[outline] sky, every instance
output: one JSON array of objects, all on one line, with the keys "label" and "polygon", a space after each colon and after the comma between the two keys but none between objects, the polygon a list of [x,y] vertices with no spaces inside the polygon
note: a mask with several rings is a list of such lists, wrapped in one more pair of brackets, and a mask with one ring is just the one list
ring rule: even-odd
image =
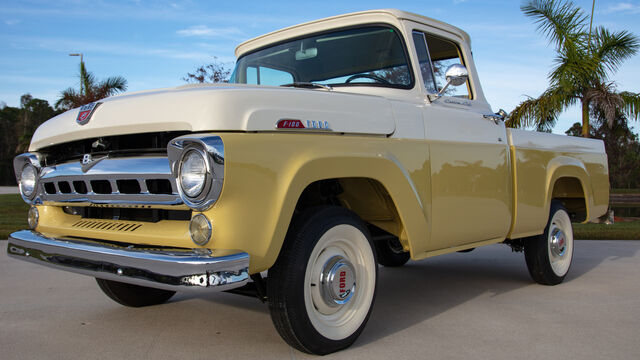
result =
[{"label": "sky", "polygon": [[[61,91],[69,87],[79,88],[79,58],[67,55],[71,53],[83,53],[86,67],[99,79],[119,75],[128,79],[128,91],[133,91],[182,85],[184,75],[215,59],[233,67],[235,46],[243,41],[277,29],[325,17],[356,11],[392,7],[431,17],[458,26],[470,34],[475,63],[485,95],[495,112],[502,107],[508,112],[528,96],[537,97],[548,87],[547,75],[553,63],[554,49],[537,30],[531,19],[522,14],[519,0],[500,1],[460,0],[380,1],[376,0],[324,1],[245,1],[241,2],[160,0],[155,1],[135,0],[92,1],[78,0],[0,0],[0,105],[19,106],[20,96],[26,93],[54,104]],[[597,0],[593,26],[604,26],[614,31],[627,30],[640,37],[640,0]],[[640,54],[625,63],[611,79],[616,81],[619,90],[640,92]],[[553,131],[562,134],[581,117],[576,106],[564,112]],[[575,0],[577,5],[590,12],[592,0]],[[640,122],[633,122],[636,133],[640,127]]]}]

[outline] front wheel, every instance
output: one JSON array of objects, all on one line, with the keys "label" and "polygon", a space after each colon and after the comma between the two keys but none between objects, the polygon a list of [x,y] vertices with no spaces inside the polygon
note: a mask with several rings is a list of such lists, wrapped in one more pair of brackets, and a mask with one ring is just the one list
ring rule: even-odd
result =
[{"label": "front wheel", "polygon": [[324,207],[309,210],[297,217],[285,240],[280,255],[268,274],[267,291],[272,319],[277,330],[284,340],[293,347],[304,352],[321,355],[331,353],[350,346],[360,334],[369,318],[376,291],[377,269],[376,258],[369,233],[363,223],[354,213],[340,207]]},{"label": "front wheel", "polygon": [[574,243],[572,226],[569,214],[559,201],[552,201],[549,218],[547,225],[543,234],[537,237],[531,239],[525,240],[524,245],[525,258],[529,272],[534,281],[544,285],[556,285],[562,282],[569,270],[572,259]]},{"label": "front wheel", "polygon": [[165,290],[134,285],[115,281],[96,278],[96,280],[101,290],[110,298],[120,304],[131,307],[140,307],[161,304],[170,299],[175,293],[174,291]]}]

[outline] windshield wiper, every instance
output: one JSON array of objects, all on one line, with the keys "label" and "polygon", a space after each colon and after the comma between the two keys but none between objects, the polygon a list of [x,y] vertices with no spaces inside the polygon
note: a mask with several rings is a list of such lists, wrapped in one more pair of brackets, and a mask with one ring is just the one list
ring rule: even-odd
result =
[{"label": "windshield wiper", "polygon": [[311,82],[292,82],[294,83],[284,84],[279,86],[287,87],[306,88],[321,88],[330,91],[334,90],[331,86],[323,84]]}]

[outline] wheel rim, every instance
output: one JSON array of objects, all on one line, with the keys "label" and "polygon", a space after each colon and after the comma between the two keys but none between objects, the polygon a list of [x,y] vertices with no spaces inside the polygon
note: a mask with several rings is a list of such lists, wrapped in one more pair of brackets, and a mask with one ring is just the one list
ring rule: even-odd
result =
[{"label": "wheel rim", "polygon": [[304,294],[306,310],[310,320],[316,330],[325,337],[334,340],[339,340],[349,337],[359,328],[366,318],[372,302],[375,288],[376,264],[372,249],[366,236],[358,229],[350,225],[342,224],[332,228],[322,235],[316,244],[309,259],[305,273]]},{"label": "wheel rim", "polygon": [[564,276],[568,272],[572,257],[573,249],[573,236],[570,218],[565,211],[557,211],[552,218],[548,233],[548,254],[551,267],[554,273],[558,276]]}]

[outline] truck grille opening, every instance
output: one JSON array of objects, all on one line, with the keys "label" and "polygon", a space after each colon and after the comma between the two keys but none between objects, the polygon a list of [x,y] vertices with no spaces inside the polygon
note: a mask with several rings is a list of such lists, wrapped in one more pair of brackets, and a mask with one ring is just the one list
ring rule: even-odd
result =
[{"label": "truck grille opening", "polygon": [[65,212],[69,213],[80,214],[83,219],[117,220],[143,222],[149,222],[154,223],[163,220],[168,220],[187,221],[191,219],[191,210],[174,210],[143,208],[127,208],[105,207],[91,207],[73,207],[65,208]]},{"label": "truck grille opening", "polygon": [[121,157],[147,155],[155,154],[160,155],[166,155],[166,150],[169,140],[190,133],[185,131],[174,131],[172,132],[158,132],[111,136],[85,139],[49,146],[37,151],[43,155],[42,161],[44,166],[50,166],[75,160],[81,160],[85,154],[90,154],[94,157],[101,157],[107,155],[110,157]]},{"label": "truck grille opening", "polygon": [[86,184],[85,185],[84,181],[73,181],[73,186],[75,190],[78,194],[87,194],[88,192]]},{"label": "truck grille opening", "polygon": [[69,183],[65,181],[60,181],[62,182],[58,182],[58,186],[61,193],[66,194],[72,193],[71,192],[71,187]]},{"label": "truck grille opening", "polygon": [[140,185],[137,180],[117,180],[116,182],[118,189],[119,192],[125,194],[137,194],[141,193],[141,189]]},{"label": "truck grille opening", "polygon": [[150,179],[145,181],[149,192],[149,193],[154,194],[172,194],[172,189],[171,182],[166,179]]},{"label": "truck grille opening", "polygon": [[90,183],[94,193],[99,194],[111,194],[112,192],[111,185],[109,181],[107,180],[91,180]]}]

